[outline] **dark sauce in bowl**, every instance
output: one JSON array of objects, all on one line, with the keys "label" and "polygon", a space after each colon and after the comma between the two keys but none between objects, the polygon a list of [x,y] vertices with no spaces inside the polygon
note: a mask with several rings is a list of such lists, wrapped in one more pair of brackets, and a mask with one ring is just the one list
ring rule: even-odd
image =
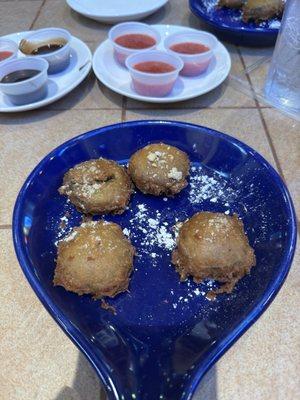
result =
[{"label": "dark sauce in bowl", "polygon": [[41,72],[40,70],[26,69],[22,70],[18,70],[10,73],[6,75],[1,79],[0,83],[9,84],[14,83],[21,82],[25,80],[29,79],[35,76]]},{"label": "dark sauce in bowl", "polygon": [[34,55],[45,55],[56,51],[64,47],[67,43],[67,41],[63,38],[55,38],[45,41],[36,42],[23,39],[20,43],[19,48],[23,54],[36,56]]},{"label": "dark sauce in bowl", "polygon": [[116,44],[126,48],[139,50],[148,48],[153,46],[156,44],[156,40],[152,37],[148,35],[144,34],[126,34],[118,37],[114,40]]},{"label": "dark sauce in bowl", "polygon": [[60,49],[60,48],[64,47],[64,44],[53,44],[49,43],[41,46],[35,49],[30,53],[33,55],[41,55],[50,53]]},{"label": "dark sauce in bowl", "polygon": [[146,61],[148,62],[144,62],[138,63],[134,65],[134,69],[135,69],[141,72],[150,73],[155,73],[159,74],[162,73],[166,73],[174,71],[175,69],[172,65],[164,62],[156,61]]}]

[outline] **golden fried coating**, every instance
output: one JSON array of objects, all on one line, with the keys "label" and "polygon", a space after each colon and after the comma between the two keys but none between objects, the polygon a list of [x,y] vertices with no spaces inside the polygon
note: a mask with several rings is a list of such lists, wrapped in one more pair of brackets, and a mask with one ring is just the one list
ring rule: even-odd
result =
[{"label": "golden fried coating", "polygon": [[235,215],[229,216],[221,213],[203,212],[199,212],[181,226],[177,240],[177,247],[173,252],[171,260],[183,281],[188,275],[192,276],[195,282],[200,282],[206,278],[216,280],[220,282],[226,283],[224,291],[231,292],[236,282],[249,272],[251,268],[256,262],[254,252],[250,246],[247,237],[244,232],[243,222]]},{"label": "golden fried coating", "polygon": [[147,145],[133,154],[129,162],[128,171],[133,181],[140,191],[146,194],[151,194],[156,196],[163,195],[172,196],[180,192],[187,184],[186,179],[189,173],[189,169],[190,163],[187,154],[173,146],[161,143]]},{"label": "golden fried coating", "polygon": [[248,0],[243,8],[243,21],[246,22],[253,20],[257,23],[277,16],[281,16],[282,12],[283,12],[284,4],[282,0]]},{"label": "golden fried coating", "polygon": [[102,221],[89,221],[91,222],[81,224],[81,226],[74,228],[70,234],[63,240],[59,242],[58,247],[57,261],[54,278],[54,285],[63,286],[66,290],[74,292],[80,295],[85,294],[92,294],[95,299],[105,296],[113,297],[119,293],[127,290],[132,269],[135,250],[128,239],[124,235],[120,226],[114,223]]},{"label": "golden fried coating", "polygon": [[83,162],[70,169],[64,176],[63,180],[63,184],[59,189],[59,193],[68,196],[71,202],[75,205],[78,210],[87,214],[101,214],[110,213],[119,214],[123,212],[129,201],[132,191],[132,183],[125,169],[114,161],[101,158]]},{"label": "golden fried coating", "polygon": [[218,3],[218,7],[225,7],[232,8],[236,8],[238,9],[242,7],[245,1],[246,0],[219,0]]}]

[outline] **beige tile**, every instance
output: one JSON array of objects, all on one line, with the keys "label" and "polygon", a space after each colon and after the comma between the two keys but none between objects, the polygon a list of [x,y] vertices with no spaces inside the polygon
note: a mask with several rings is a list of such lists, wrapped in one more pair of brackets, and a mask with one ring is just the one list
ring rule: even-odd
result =
[{"label": "beige tile", "polygon": [[[87,77],[82,83],[69,94],[58,101],[53,103],[45,108],[51,110],[74,109],[120,109],[122,106],[122,96],[112,91],[98,81],[92,70]],[[93,54],[99,43],[94,42],[86,42]]]},{"label": "beige tile", "polygon": [[1,330],[0,335],[0,381],[1,393],[0,398],[4,400],[31,400],[35,399],[46,400],[100,400],[100,386],[97,376],[88,363],[72,343],[58,327],[43,307],[29,286],[17,262],[13,249],[10,230],[0,230],[0,246],[2,250],[0,260],[0,276],[2,299],[0,305]]},{"label": "beige tile", "polygon": [[[300,339],[300,316],[297,305],[300,301],[299,287],[300,283],[300,271],[299,266],[300,258],[298,249],[291,271],[282,289],[270,307],[248,332],[223,356],[216,366],[217,394],[216,398],[207,397],[207,400],[293,400],[299,397]],[[194,400],[202,400],[201,396],[196,395]]]},{"label": "beige tile", "polygon": [[16,32],[25,31],[29,29],[42,3],[42,1],[35,0],[37,1],[24,1],[20,2],[18,1],[0,2],[0,36]]},{"label": "beige tile", "polygon": [[270,58],[271,57],[273,53],[274,47],[265,47],[261,48],[249,47],[245,47],[239,46],[239,49],[245,63],[246,68],[248,68],[252,66],[257,62],[261,61],[261,60]]},{"label": "beige tile", "polygon": [[[273,47],[265,48],[251,48],[241,47],[239,48],[242,59],[248,72],[248,75],[255,92],[262,94],[269,67],[269,62],[267,61],[271,58],[273,51]],[[249,88],[248,81],[246,75],[242,72],[241,76],[243,83]],[[270,107],[269,104],[260,99],[261,106],[266,107]],[[234,76],[239,75],[238,73]]]},{"label": "beige tile", "polygon": [[285,178],[293,199],[298,217],[300,216],[300,143],[300,138],[299,134],[300,130],[300,123],[290,118],[274,109],[269,109],[262,111],[279,161]]},{"label": "beige tile", "polygon": [[180,0],[169,0],[169,2],[161,9],[157,12],[146,18],[144,22],[151,24],[172,24],[182,26],[186,26],[198,29],[205,29],[205,24],[199,19],[193,15],[189,9],[188,2]]},{"label": "beige tile", "polygon": [[0,164],[0,169],[8,172],[0,175],[0,186],[6,188],[4,192],[1,196],[0,219],[0,224],[11,224],[12,209],[18,192],[24,180],[37,163],[51,150],[66,140],[86,131],[109,124],[120,122],[121,118],[121,111],[105,111],[97,110],[91,111],[87,110],[82,112],[70,111],[58,112],[41,110],[17,115],[12,115],[0,116],[0,149],[1,153]]},{"label": "beige tile", "polygon": [[41,11],[41,12],[34,25],[34,29],[52,26],[58,27],[62,27],[70,31],[75,36],[83,40],[97,42],[99,43],[106,38],[109,26],[85,17],[75,12],[67,5],[66,1],[56,0],[46,0],[46,2]]},{"label": "beige tile", "polygon": [[[134,108],[149,109],[154,108],[163,109],[170,108],[168,109],[179,108],[191,108],[195,107],[199,108],[210,107],[214,108],[223,107],[255,107],[255,101],[241,92],[234,89],[230,86],[227,79],[220,86],[209,93],[184,102],[165,104],[161,105],[157,104],[154,105],[150,103],[141,102],[130,99],[127,100],[127,109]],[[240,74],[243,69],[239,54],[237,52],[236,47],[228,44],[225,44],[231,56],[232,62],[231,74]],[[248,86],[249,90],[250,86]]]},{"label": "beige tile", "polygon": [[224,132],[245,142],[259,152],[270,162],[274,165],[274,161],[260,118],[258,111],[255,109],[224,109],[220,110],[204,109],[202,110],[143,110],[127,111],[126,116],[126,120],[155,119],[161,119],[178,120],[197,124],[205,126]]}]

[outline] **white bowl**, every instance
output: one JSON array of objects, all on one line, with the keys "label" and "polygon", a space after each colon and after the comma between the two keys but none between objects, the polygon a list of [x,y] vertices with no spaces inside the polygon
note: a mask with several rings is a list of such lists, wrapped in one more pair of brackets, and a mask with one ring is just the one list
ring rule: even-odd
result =
[{"label": "white bowl", "polygon": [[[180,71],[183,67],[183,62],[179,57],[162,51],[153,50],[151,51],[145,51],[131,55],[126,60],[126,65],[131,75],[133,86],[137,93],[144,96],[159,97],[165,96],[171,92]],[[171,65],[175,68],[174,71],[162,73],[154,73],[142,72],[134,68],[135,65],[144,62],[148,62],[151,61],[155,61],[167,63]]]},{"label": "white bowl", "polygon": [[[164,48],[171,54],[176,55],[180,57],[184,63],[184,66],[180,73],[181,75],[186,76],[196,76],[206,71],[212,59],[215,50],[218,44],[218,41],[215,36],[207,32],[201,32],[203,31],[195,32],[184,31],[182,32],[176,33],[169,36],[164,40]],[[193,54],[180,53],[172,50],[169,48],[175,44],[184,43],[186,42],[198,43],[207,46],[209,50],[201,53]]]},{"label": "white bowl", "polygon": [[[159,43],[161,39],[159,33],[153,28],[146,24],[137,22],[126,22],[116,25],[110,29],[108,36],[114,48],[114,53],[115,57],[120,64],[124,65],[127,57],[133,54],[155,49]],[[155,39],[156,43],[153,46],[142,49],[135,49],[124,47],[116,43],[115,40],[119,37],[126,34],[144,34],[150,36]]]},{"label": "white bowl", "polygon": [[5,52],[7,51],[12,53],[10,56],[2,60],[2,62],[0,58],[0,63],[6,61],[10,60],[17,57],[18,47],[17,43],[12,40],[8,39],[1,39],[0,37],[0,52]]},{"label": "white bowl", "polygon": [[[29,57],[25,57],[27,58],[13,59],[0,64],[0,89],[4,94],[8,96],[10,100],[13,104],[18,105],[35,102],[46,96],[47,92],[47,82],[48,78],[47,71],[49,65],[47,61],[41,58]],[[23,70],[26,69],[31,69],[41,71],[36,75],[23,81],[12,83],[1,83],[1,80],[7,75],[16,71]]]},{"label": "white bowl", "polygon": [[[71,46],[70,48],[71,34],[67,30],[59,28],[45,28],[36,31],[28,35],[23,39],[30,43],[49,42],[54,39],[61,38],[66,40],[66,44],[59,49],[45,54],[35,55],[29,55],[33,57],[45,59],[49,63],[48,74],[54,74],[60,72],[68,67],[70,60],[70,56]],[[19,48],[23,45],[21,40]]]}]

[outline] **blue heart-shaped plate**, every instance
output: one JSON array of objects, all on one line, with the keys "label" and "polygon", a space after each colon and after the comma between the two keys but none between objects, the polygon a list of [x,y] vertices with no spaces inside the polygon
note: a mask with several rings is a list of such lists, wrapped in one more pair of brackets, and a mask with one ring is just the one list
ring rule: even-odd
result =
[{"label": "blue heart-shaped plate", "polygon": [[[79,136],[61,145],[42,160],[26,180],[17,198],[13,219],[13,232],[15,248],[21,266],[30,284],[45,307],[61,327],[84,353],[95,368],[107,391],[108,399],[121,400],[137,399],[144,400],[189,400],[202,376],[212,365],[262,313],[273,299],[285,280],[292,261],[296,239],[296,227],[294,210],[288,191],[278,174],[260,155],[246,145],[231,137],[208,128],[181,122],[159,121],[140,121],[118,124],[97,129]],[[126,163],[133,152],[147,144],[161,141],[174,145],[187,152],[193,164],[189,185],[176,197],[169,199],[144,195],[138,192],[133,195],[128,209],[123,215],[106,217],[125,228],[138,252],[128,293],[121,294],[109,302],[117,311],[116,316],[100,307],[100,303],[89,296],[79,296],[52,284],[56,253],[55,243],[75,225],[80,224],[81,216],[58,190],[65,172],[79,162],[100,156]],[[257,264],[248,275],[241,280],[232,294],[219,295],[215,301],[211,301],[204,295],[215,283],[208,281],[198,286],[190,280],[182,283],[170,262],[170,255],[174,242],[173,226],[178,221],[182,221],[201,209],[229,213],[236,212],[243,219],[250,243],[255,249]]]},{"label": "blue heart-shaped plate", "polygon": [[189,0],[190,9],[196,16],[201,18],[209,27],[213,29],[220,39],[239,45],[260,47],[274,45],[277,37],[280,26],[280,21],[277,17],[258,24],[251,22],[246,23],[242,21],[242,14],[241,10],[225,8],[217,8],[216,6],[218,2],[217,0]]}]

